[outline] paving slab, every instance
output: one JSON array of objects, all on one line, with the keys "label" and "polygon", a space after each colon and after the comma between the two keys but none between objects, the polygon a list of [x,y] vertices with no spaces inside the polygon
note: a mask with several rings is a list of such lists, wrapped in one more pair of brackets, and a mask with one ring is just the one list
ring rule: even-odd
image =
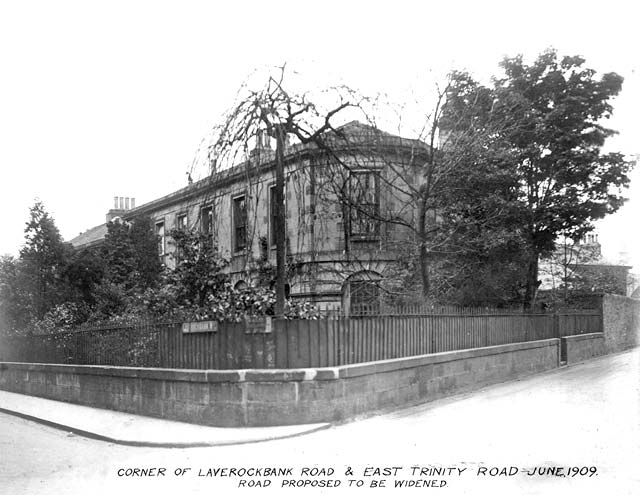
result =
[{"label": "paving slab", "polygon": [[14,415],[87,437],[124,445],[136,446],[180,448],[232,445],[267,441],[297,436],[328,428],[330,423],[320,423],[301,425],[270,427],[227,428],[206,426],[161,419],[90,407],[5,391],[0,391],[0,412]]}]

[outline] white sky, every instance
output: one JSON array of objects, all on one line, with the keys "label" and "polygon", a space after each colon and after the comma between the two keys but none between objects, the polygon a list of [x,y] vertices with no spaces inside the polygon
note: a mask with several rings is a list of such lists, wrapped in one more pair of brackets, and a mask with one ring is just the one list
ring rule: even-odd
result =
[{"label": "white sky", "polygon": [[[640,153],[636,119],[640,112],[640,81],[637,47],[638,21],[631,2],[497,2],[357,1],[283,2],[110,1],[106,2],[4,0],[0,5],[0,207],[4,213],[0,238],[0,253],[18,254],[28,210],[38,196],[54,218],[65,240],[102,222],[115,196],[131,196],[139,205],[186,185],[186,174],[200,141],[232,101],[238,86],[255,67],[286,62],[321,82],[345,82],[366,92],[386,92],[401,99],[410,87],[419,92],[430,69],[467,68],[482,78],[496,72],[501,56],[522,53],[531,58],[552,45],[563,55],[584,54],[588,66],[603,72],[615,71],[627,78],[610,125],[621,132],[609,148],[631,154]],[[637,219],[640,215],[640,170],[636,171],[628,194],[632,199],[618,214],[601,223],[600,238],[607,256],[616,261],[620,249],[626,250],[639,271]]]}]

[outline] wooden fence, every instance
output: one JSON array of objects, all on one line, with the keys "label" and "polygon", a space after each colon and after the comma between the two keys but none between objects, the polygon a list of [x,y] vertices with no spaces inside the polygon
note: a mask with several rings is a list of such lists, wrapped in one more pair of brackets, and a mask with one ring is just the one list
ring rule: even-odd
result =
[{"label": "wooden fence", "polygon": [[90,364],[197,369],[278,369],[334,366],[551,338],[602,331],[602,316],[597,310],[552,314],[527,314],[517,313],[398,315],[353,318],[337,317],[314,320],[274,320],[270,326],[263,322],[213,324],[201,331],[191,332],[181,323],[146,323],[125,327],[102,327],[45,336],[17,337],[0,344],[0,361],[56,362],[74,364]]}]

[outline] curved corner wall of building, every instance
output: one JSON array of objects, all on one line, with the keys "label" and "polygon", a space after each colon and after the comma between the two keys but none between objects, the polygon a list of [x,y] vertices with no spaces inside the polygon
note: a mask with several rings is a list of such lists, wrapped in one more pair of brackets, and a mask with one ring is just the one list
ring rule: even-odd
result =
[{"label": "curved corner wall of building", "polygon": [[214,426],[269,426],[341,421],[354,416],[390,408],[420,403],[555,368],[559,365],[560,340],[556,339],[505,345],[330,368],[277,370],[204,371],[16,363],[0,363],[0,389],[102,408]]}]

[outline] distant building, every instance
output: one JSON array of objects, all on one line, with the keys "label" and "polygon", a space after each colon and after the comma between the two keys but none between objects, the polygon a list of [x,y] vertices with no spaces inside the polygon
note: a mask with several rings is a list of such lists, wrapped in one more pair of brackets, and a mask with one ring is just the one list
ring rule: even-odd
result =
[{"label": "distant building", "polygon": [[556,251],[549,257],[541,260],[539,270],[541,283],[540,288],[541,293],[556,291],[564,291],[565,287],[573,293],[599,293],[603,292],[622,295],[630,295],[633,289],[632,277],[630,273],[631,266],[623,263],[613,263],[603,258],[598,233],[589,233],[582,239],[574,244],[570,241],[560,242],[556,245]]}]

